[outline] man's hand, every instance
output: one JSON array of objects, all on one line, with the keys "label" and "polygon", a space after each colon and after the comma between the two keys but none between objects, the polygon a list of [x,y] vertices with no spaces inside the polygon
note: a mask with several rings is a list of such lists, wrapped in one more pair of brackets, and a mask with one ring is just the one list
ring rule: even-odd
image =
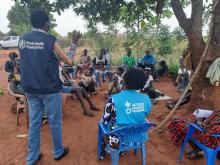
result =
[{"label": "man's hand", "polygon": [[72,33],[72,42],[75,44],[77,44],[78,40],[81,38],[82,34],[80,31],[75,31],[75,29]]},{"label": "man's hand", "polygon": [[60,59],[60,60],[66,64],[71,65],[72,66],[74,62],[73,58],[72,60],[68,58],[68,57],[65,52],[64,52],[60,46],[56,41],[53,47],[53,49],[56,54]]}]

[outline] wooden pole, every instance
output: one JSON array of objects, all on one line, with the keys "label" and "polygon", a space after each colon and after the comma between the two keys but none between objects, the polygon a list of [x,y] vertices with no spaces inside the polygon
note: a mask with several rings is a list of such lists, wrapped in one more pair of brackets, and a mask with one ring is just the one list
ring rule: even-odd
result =
[{"label": "wooden pole", "polygon": [[[173,115],[180,104],[188,91],[192,84],[194,80],[201,68],[203,62],[208,51],[209,45],[210,47],[210,42],[212,34],[213,28],[213,14],[212,17],[210,25],[210,30],[208,40],[204,51],[200,59],[200,61],[195,71],[186,88],[176,104],[175,105],[174,107],[164,120],[156,127],[156,131],[159,131],[164,125],[171,117]],[[220,0],[217,0],[213,7],[213,9],[214,11],[216,7],[219,1]]]}]

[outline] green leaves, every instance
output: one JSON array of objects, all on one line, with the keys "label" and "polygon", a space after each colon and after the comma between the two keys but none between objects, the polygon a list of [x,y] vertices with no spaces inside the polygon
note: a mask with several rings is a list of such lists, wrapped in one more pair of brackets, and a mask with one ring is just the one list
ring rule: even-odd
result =
[{"label": "green leaves", "polygon": [[158,38],[159,50],[158,54],[162,56],[164,56],[171,53],[172,52],[172,48],[171,35],[169,31],[169,27],[167,26],[161,26],[159,31]]},{"label": "green leaves", "polygon": [[[24,0],[20,2],[18,1],[15,2],[15,3],[9,11],[7,17],[9,21],[9,23],[8,27],[10,28],[10,32],[8,32],[12,35],[21,35],[31,30],[32,27],[30,21],[30,14],[32,10],[38,8],[39,6],[43,6],[48,5],[49,2],[45,2],[42,0],[34,0],[30,1]],[[56,25],[54,22],[57,21],[54,19],[52,14],[49,14],[51,25],[52,30]],[[26,2],[30,2],[28,4],[24,3]]]}]

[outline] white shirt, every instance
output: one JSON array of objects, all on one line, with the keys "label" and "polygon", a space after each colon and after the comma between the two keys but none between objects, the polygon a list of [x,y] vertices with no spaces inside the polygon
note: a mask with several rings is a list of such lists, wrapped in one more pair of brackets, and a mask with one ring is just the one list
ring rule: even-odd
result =
[{"label": "white shirt", "polygon": [[183,68],[183,72],[182,71],[181,67],[180,69],[179,67],[178,74],[179,75],[186,72],[187,71],[190,77],[191,73],[191,71],[187,70],[185,69],[187,68]]},{"label": "white shirt", "polygon": [[150,86],[150,82],[154,80],[153,79],[152,75],[149,75],[148,80],[147,80],[145,85],[144,88],[148,88]]}]

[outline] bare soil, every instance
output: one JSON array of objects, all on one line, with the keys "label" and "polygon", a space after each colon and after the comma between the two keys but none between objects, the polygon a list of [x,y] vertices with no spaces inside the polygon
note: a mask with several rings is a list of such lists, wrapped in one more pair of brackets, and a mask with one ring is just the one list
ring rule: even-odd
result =
[{"label": "bare soil", "polygon": [[[69,155],[59,162],[53,161],[51,135],[49,125],[43,125],[41,131],[41,149],[44,157],[39,161],[38,165],[99,165],[110,165],[111,161],[109,157],[106,159],[101,161],[97,161],[97,123],[100,119],[102,115],[102,112],[95,112],[95,117],[91,118],[87,117],[82,114],[82,108],[77,100],[68,99],[66,104],[63,108],[64,115],[63,118],[63,142],[65,145],[70,147],[70,151]],[[0,88],[3,88],[4,95],[0,97],[0,165],[24,165],[27,151],[27,138],[17,138],[16,135],[27,134],[25,115],[23,112],[20,118],[20,126],[16,126],[16,115],[10,111],[10,106],[15,102],[15,98],[8,93],[7,88],[7,74],[2,69],[5,62],[8,58],[8,53],[15,50],[0,50]],[[147,144],[147,163],[150,165],[175,165],[179,154],[180,148],[175,146],[170,143],[169,134],[166,127],[163,133],[158,134],[151,132],[149,134],[149,140]],[[169,112],[165,105],[165,101],[160,101],[157,105],[153,106],[153,109],[148,119],[155,124],[159,124],[166,116]],[[160,90],[173,98],[178,98],[179,96],[171,79],[167,78],[162,78],[160,82],[154,84]],[[120,156],[119,165],[134,165],[141,164],[141,158],[140,153],[136,156],[131,152],[130,152],[121,157]],[[104,91],[100,91],[97,95],[93,97],[98,106],[103,109],[106,100],[104,98]],[[188,160],[185,156],[182,164],[187,165],[194,165],[196,164],[205,165],[205,160]],[[186,108],[182,108],[178,113],[184,112]],[[217,165],[220,165],[220,161],[217,159]]]}]

